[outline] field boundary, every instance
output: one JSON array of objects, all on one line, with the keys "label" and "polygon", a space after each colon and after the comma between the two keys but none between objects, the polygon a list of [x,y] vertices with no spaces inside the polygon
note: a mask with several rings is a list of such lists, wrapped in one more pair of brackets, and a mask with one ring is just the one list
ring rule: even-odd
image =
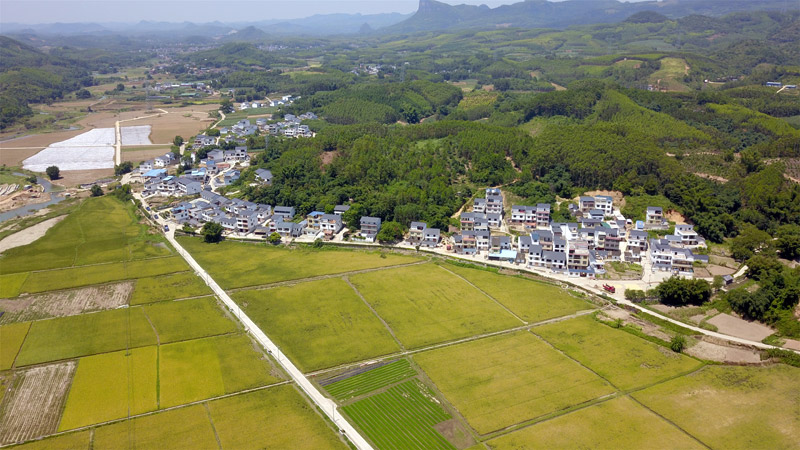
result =
[{"label": "field boundary", "polygon": [[453,272],[446,268],[442,266],[437,264],[436,266],[455,276],[459,278],[483,294],[502,308],[507,312],[524,324],[530,323],[524,320],[503,304],[492,296],[476,285],[459,274]]},{"label": "field boundary", "polygon": [[357,295],[368,308],[380,321],[384,326],[398,345],[402,351],[406,350],[405,346],[402,343],[396,336],[393,329],[389,326],[387,322],[382,318],[366,300],[360,292],[355,285],[352,284],[348,276],[344,275],[342,278],[355,292]]}]

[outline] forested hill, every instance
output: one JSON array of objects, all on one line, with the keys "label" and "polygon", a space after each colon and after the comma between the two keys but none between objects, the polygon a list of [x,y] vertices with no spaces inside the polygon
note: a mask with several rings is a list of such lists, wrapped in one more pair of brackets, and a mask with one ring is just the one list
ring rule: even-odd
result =
[{"label": "forested hill", "polygon": [[58,100],[67,93],[92,84],[92,77],[87,70],[74,61],[46,54],[26,45],[4,36],[0,36],[0,130],[19,118],[32,114],[28,104],[34,102],[45,102]]},{"label": "forested hill", "polygon": [[633,14],[644,11],[654,11],[672,19],[692,15],[720,16],[734,12],[760,10],[776,10],[783,11],[797,8],[797,2],[793,0],[768,0],[760,1],[728,0],[723,2],[715,0],[680,0],[668,2],[647,1],[631,3],[612,0],[569,0],[561,2],[553,2],[545,0],[528,0],[491,9],[485,6],[463,5],[452,5],[434,0],[420,0],[418,11],[409,19],[381,30],[388,33],[477,28],[505,28],[509,27],[530,28],[565,28],[569,26],[613,22],[621,21]]}]

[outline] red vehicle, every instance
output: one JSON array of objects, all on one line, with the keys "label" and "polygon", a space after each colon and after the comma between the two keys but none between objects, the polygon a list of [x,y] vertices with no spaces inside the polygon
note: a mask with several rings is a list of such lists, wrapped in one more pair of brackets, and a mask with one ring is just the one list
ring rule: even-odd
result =
[{"label": "red vehicle", "polygon": [[603,284],[602,286],[604,290],[609,292],[611,293],[615,293],[616,291],[615,287],[607,284]]}]

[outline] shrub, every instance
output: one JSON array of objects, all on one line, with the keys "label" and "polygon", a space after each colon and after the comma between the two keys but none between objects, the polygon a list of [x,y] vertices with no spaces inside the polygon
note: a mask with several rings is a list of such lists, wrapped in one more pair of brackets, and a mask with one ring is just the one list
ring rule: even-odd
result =
[{"label": "shrub", "polygon": [[686,338],[682,335],[678,334],[673,337],[670,342],[670,348],[675,352],[680,353],[685,348],[686,344]]}]

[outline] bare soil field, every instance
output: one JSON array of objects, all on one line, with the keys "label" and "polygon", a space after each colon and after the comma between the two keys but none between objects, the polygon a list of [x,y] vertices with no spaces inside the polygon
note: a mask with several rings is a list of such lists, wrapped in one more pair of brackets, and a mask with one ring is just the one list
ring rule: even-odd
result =
[{"label": "bare soil field", "polygon": [[164,147],[154,146],[153,148],[148,150],[144,150],[126,151],[123,148],[122,157],[122,161],[130,161],[136,164],[142,161],[145,161],[156,157],[161,156],[170,151],[169,147]]},{"label": "bare soil field", "polygon": [[0,241],[0,253],[4,252],[9,249],[29,244],[40,238],[53,226],[65,218],[67,215],[55,217],[13,234],[1,240]]},{"label": "bare soil field", "polygon": [[[215,120],[208,116],[208,112],[214,110],[218,109],[218,105],[211,104],[209,105],[194,105],[185,107],[171,108],[164,108],[169,114],[162,114],[156,117],[125,122],[124,126],[139,125],[152,125],[152,131],[149,139],[154,143],[159,144],[169,144],[177,134],[187,139],[195,135],[213,123]],[[145,115],[140,111],[129,118]],[[123,113],[117,120],[122,120],[128,117],[121,117],[128,113]]]},{"label": "bare soil field", "polygon": [[[28,148],[28,144],[19,144],[14,141],[9,142],[0,142],[0,165],[3,165],[13,167],[22,165],[22,161],[36,154],[45,148],[45,146],[32,146]],[[6,148],[9,147],[15,147],[18,145],[24,148]],[[60,139],[56,139],[49,143],[60,141]],[[38,135],[42,137],[46,135]],[[32,138],[35,136],[29,136]]]},{"label": "bare soil field", "polygon": [[800,351],[800,341],[792,339],[785,339],[785,342],[783,346],[785,348],[791,349],[795,350]]},{"label": "bare soil field", "polygon": [[109,177],[114,175],[114,169],[93,169],[89,170],[63,171],[60,178],[52,182],[65,187],[74,187],[82,184],[89,183],[102,178]]},{"label": "bare soil field", "polygon": [[701,359],[726,363],[747,364],[759,364],[761,360],[759,353],[756,351],[743,348],[731,347],[703,340],[688,348],[685,352],[690,355]]},{"label": "bare soil field", "polygon": [[682,224],[687,224],[686,218],[683,215],[678,212],[673,210],[669,210],[665,215],[665,218],[669,221],[679,225]]},{"label": "bare soil field", "polygon": [[6,312],[0,319],[1,324],[55,317],[71,316],[87,312],[111,309],[126,305],[134,286],[134,282],[123,282],[114,284],[95,286],[79,289],[24,296],[14,299],[0,299],[0,308]]},{"label": "bare soil field", "polygon": [[[612,197],[614,206],[621,209],[625,206],[624,196],[622,192],[618,191],[604,190],[596,190],[594,191],[588,191],[583,195],[588,196],[608,196]],[[577,201],[577,197],[575,200]]]},{"label": "bare soil field", "polygon": [[60,416],[76,365],[73,360],[61,363],[37,367],[23,371],[18,371],[13,378],[11,392],[6,394],[0,407],[0,441],[2,445],[29,440],[56,432]]},{"label": "bare soil field", "polygon": [[723,313],[711,318],[707,322],[717,327],[719,332],[729,335],[759,342],[768,336],[774,333],[774,330],[766,326],[756,322],[749,322],[731,315]]}]

